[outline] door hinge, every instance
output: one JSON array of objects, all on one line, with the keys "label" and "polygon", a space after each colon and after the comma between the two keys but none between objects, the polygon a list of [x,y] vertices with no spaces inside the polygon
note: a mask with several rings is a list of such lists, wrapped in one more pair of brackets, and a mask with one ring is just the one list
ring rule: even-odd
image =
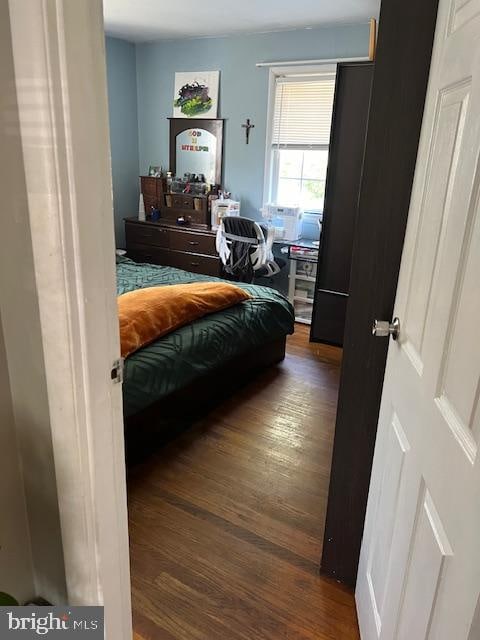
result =
[{"label": "door hinge", "polygon": [[124,358],[119,358],[113,362],[111,373],[111,380],[116,384],[123,383],[124,362]]}]

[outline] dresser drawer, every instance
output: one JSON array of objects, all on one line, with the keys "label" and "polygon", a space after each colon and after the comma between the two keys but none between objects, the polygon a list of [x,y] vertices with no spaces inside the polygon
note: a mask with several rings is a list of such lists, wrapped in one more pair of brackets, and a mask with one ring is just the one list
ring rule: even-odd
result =
[{"label": "dresser drawer", "polygon": [[127,248],[132,244],[151,245],[157,247],[168,248],[170,234],[168,228],[151,224],[143,224],[127,223],[125,228]]},{"label": "dresser drawer", "polygon": [[170,266],[169,256],[170,252],[166,249],[159,248],[151,246],[136,244],[136,245],[127,245],[127,256],[135,262],[156,264]]},{"label": "dresser drawer", "polygon": [[172,266],[191,272],[204,274],[218,277],[220,274],[220,262],[219,258],[175,251],[169,251]]},{"label": "dresser drawer", "polygon": [[183,217],[187,223],[180,228],[188,228],[189,225],[200,225],[207,228],[207,220],[204,212],[192,209],[188,211],[165,207],[161,212],[161,218],[170,223],[178,224],[177,223],[178,218]]},{"label": "dresser drawer", "polygon": [[220,276],[220,262],[219,258],[176,251],[137,244],[127,246],[127,256],[136,262],[143,262],[178,268],[186,271],[208,275],[216,276]]},{"label": "dresser drawer", "polygon": [[182,195],[176,195],[172,194],[172,204],[173,208],[189,210],[194,208],[194,199],[191,197],[186,197]]},{"label": "dresser drawer", "polygon": [[170,236],[170,247],[172,250],[217,256],[215,245],[215,236],[204,234],[185,231],[171,231]]}]

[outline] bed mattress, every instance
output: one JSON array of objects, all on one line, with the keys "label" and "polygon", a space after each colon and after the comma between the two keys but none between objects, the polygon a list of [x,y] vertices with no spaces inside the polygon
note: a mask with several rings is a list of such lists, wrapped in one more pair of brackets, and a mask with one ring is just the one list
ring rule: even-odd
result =
[{"label": "bed mattress", "polygon": [[[123,392],[125,417],[134,414],[175,391],[181,390],[194,380],[221,366],[233,358],[280,339],[294,331],[294,313],[291,304],[277,290],[252,284],[236,283],[251,295],[250,299],[225,310],[203,317],[159,339],[128,357],[125,362]],[[217,278],[196,274],[170,267],[135,263],[127,258],[117,257],[117,295],[140,288],[203,281],[221,281]]]}]

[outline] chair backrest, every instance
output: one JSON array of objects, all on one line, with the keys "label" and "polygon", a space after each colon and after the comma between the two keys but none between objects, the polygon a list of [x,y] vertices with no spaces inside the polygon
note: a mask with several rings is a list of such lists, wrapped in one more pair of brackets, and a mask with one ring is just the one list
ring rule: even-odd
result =
[{"label": "chair backrest", "polygon": [[272,274],[278,272],[278,268],[271,254],[271,242],[267,242],[268,232],[256,221],[246,218],[235,216],[227,216],[222,219],[217,235],[217,249],[224,265],[225,272],[234,279],[251,283],[255,271],[265,267]]}]

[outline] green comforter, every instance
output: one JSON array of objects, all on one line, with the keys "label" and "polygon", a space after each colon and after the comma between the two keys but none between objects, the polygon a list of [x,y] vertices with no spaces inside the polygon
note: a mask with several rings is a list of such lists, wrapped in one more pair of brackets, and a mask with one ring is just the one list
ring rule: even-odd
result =
[{"label": "green comforter", "polygon": [[[281,338],[289,333],[293,333],[294,317],[292,306],[280,293],[270,288],[248,284],[238,283],[243,289],[249,292],[252,298],[230,308],[204,317],[167,335],[129,356],[125,363],[123,390],[125,416],[130,416],[174,391],[182,389],[196,378],[206,374],[236,356]],[[198,281],[215,281],[220,279],[187,272],[179,269],[148,264],[138,264],[126,258],[117,258],[117,295],[140,288]]]}]

